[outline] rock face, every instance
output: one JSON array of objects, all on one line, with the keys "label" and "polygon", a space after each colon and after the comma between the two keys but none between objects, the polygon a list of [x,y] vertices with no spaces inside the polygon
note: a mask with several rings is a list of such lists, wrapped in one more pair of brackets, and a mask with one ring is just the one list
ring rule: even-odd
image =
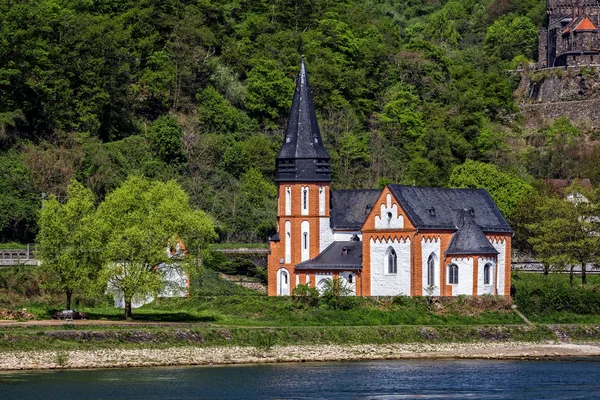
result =
[{"label": "rock face", "polygon": [[534,129],[551,124],[556,118],[566,117],[576,126],[586,132],[592,132],[600,130],[600,114],[598,110],[600,106],[600,70],[593,67],[582,67],[580,68],[555,68],[532,71],[527,70],[522,72],[520,84],[515,92],[516,99],[520,106],[521,114],[524,119],[525,128]]}]

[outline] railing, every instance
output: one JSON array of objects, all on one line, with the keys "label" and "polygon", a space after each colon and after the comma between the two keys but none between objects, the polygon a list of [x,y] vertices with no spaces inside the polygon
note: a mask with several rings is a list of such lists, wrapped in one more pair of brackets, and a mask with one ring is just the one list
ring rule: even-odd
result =
[{"label": "railing", "polygon": [[36,248],[34,244],[28,244],[26,249],[0,249],[0,266],[25,265],[37,265],[38,263],[36,257]]}]

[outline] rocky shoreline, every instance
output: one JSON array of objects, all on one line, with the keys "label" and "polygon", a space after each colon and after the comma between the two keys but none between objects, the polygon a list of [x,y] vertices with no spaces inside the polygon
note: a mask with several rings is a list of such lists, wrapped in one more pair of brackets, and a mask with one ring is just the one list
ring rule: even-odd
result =
[{"label": "rocky shoreline", "polygon": [[111,368],[165,366],[212,365],[270,363],[375,360],[429,359],[494,359],[498,360],[529,359],[529,360],[600,356],[600,344],[501,342],[471,343],[356,345],[323,345],[275,346],[269,349],[262,349],[254,347],[200,347],[192,346],[161,349],[113,349],[57,351],[5,351],[0,354],[0,370],[34,370],[57,369]]}]

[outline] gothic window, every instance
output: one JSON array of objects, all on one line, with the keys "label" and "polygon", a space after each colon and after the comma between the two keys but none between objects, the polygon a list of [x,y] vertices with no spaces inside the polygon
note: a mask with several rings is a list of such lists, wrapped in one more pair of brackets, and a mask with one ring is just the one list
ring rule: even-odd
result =
[{"label": "gothic window", "polygon": [[430,287],[435,285],[435,257],[433,253],[429,256],[427,263],[427,285]]},{"label": "gothic window", "polygon": [[448,284],[458,284],[458,272],[459,270],[457,265],[455,264],[450,264],[448,267]]},{"label": "gothic window", "polygon": [[307,215],[308,213],[308,203],[309,199],[308,198],[308,194],[309,190],[308,187],[303,187],[302,190],[302,215]]},{"label": "gothic window", "polygon": [[487,263],[484,267],[484,284],[488,285],[491,284],[491,269],[492,265],[489,263]]},{"label": "gothic window", "polygon": [[397,272],[397,255],[395,251],[392,247],[390,247],[387,252],[387,272],[390,274],[396,274]]}]

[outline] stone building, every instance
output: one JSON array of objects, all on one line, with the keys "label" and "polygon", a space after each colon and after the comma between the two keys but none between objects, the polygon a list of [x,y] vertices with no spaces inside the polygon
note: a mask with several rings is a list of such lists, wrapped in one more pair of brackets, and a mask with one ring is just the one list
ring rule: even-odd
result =
[{"label": "stone building", "polygon": [[270,253],[268,259],[268,295],[289,295],[298,284],[306,284],[321,289],[328,279],[340,278],[354,294],[360,296],[431,295],[446,296],[490,294],[508,296],[510,291],[511,242],[512,230],[487,192],[482,189],[457,189],[388,185],[382,190],[331,190],[331,159],[323,144],[312,100],[304,59],[298,78],[284,143],[276,159],[276,180],[278,187],[277,232],[270,240]]},{"label": "stone building", "polygon": [[547,27],[540,30],[539,35],[539,49],[538,66],[542,68],[564,66],[585,66],[595,64],[600,64],[600,41],[598,28],[600,24],[600,0],[547,0]]}]

